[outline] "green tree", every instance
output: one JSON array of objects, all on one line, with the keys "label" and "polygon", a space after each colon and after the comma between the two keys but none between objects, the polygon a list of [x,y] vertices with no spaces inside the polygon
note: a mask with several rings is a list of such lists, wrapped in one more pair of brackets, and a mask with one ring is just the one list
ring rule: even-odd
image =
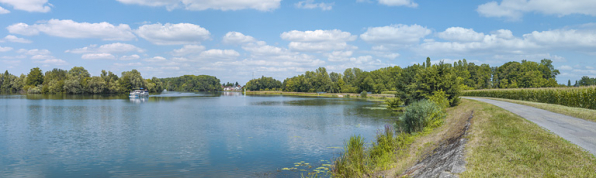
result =
[{"label": "green tree", "polygon": [[42,84],[43,84],[43,77],[44,77],[41,70],[37,67],[31,69],[29,74],[27,76],[27,80],[26,84],[32,86],[36,86]]},{"label": "green tree", "polygon": [[459,102],[460,90],[459,86],[459,82],[455,73],[449,65],[442,62],[438,63],[440,64],[433,65],[423,70],[416,75],[416,84],[414,98],[418,100],[429,98],[437,91],[444,91],[451,106],[456,106]]},{"label": "green tree", "polygon": [[102,93],[106,90],[107,86],[105,81],[102,77],[98,76],[94,76],[87,80],[86,90],[88,93],[97,94]]}]

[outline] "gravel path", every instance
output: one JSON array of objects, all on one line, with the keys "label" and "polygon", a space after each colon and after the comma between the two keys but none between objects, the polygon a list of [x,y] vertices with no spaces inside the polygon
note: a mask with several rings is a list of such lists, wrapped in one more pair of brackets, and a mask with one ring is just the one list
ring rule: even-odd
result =
[{"label": "gravel path", "polygon": [[509,111],[535,123],[540,126],[547,129],[565,139],[585,149],[594,155],[596,155],[596,122],[589,121],[544,110],[528,106],[483,98],[463,97],[462,98],[480,101],[495,105]]}]

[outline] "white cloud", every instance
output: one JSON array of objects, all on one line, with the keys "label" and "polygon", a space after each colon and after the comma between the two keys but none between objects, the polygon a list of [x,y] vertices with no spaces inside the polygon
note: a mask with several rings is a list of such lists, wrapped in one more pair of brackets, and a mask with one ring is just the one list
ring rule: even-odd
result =
[{"label": "white cloud", "polygon": [[2,7],[0,7],[0,14],[6,14],[10,13],[10,11],[5,9]]},{"label": "white cloud", "polygon": [[383,52],[378,51],[375,51],[371,52],[371,53],[378,57],[390,59],[394,59],[400,56],[400,54],[399,53]]},{"label": "white cloud", "polygon": [[60,59],[47,59],[45,60],[35,61],[33,62],[38,63],[45,64],[45,66],[54,65],[65,65],[69,64],[65,61]]},{"label": "white cloud", "polygon": [[10,51],[14,48],[10,47],[4,47],[0,46],[0,52],[5,52]]},{"label": "white cloud", "polygon": [[333,51],[333,52],[326,55],[328,57],[328,61],[334,62],[339,61],[344,61],[352,56],[353,52],[354,51]]},{"label": "white cloud", "polygon": [[251,36],[245,35],[239,32],[228,32],[223,38],[223,43],[230,44],[242,44],[256,41],[256,39]]},{"label": "white cloud", "polygon": [[180,70],[180,67],[161,67],[162,70]]},{"label": "white cloud", "polygon": [[313,42],[336,41],[353,41],[358,37],[348,32],[344,32],[340,30],[335,29],[333,30],[326,30],[304,31],[299,31],[295,30],[287,32],[282,33],[280,36],[282,39],[290,41],[309,42]]},{"label": "white cloud", "polygon": [[380,27],[371,27],[364,33],[360,35],[360,38],[367,42],[371,43],[380,44],[392,44],[401,45],[414,44],[419,43],[420,39],[431,33],[431,30],[428,29],[419,25],[407,25],[399,24],[395,25]]},{"label": "white cloud", "polygon": [[180,49],[175,49],[170,53],[174,56],[183,56],[191,54],[196,54],[200,53],[205,50],[205,47],[201,45],[184,45],[184,47]]},{"label": "white cloud", "polygon": [[379,0],[379,3],[384,5],[391,6],[401,6],[412,7],[414,8],[418,6],[418,4],[413,2],[410,0]]},{"label": "white cloud", "polygon": [[320,42],[316,43],[302,42],[292,42],[290,43],[289,44],[289,48],[293,51],[311,51],[309,52],[326,51],[339,50],[356,48],[355,46],[351,46],[344,42]]},{"label": "white cloud", "polygon": [[83,53],[123,53],[134,52],[143,53],[145,50],[142,49],[133,45],[124,43],[110,43],[112,44],[107,44],[97,47],[97,45],[91,45],[87,47],[79,48],[65,51],[65,52],[70,53],[74,53],[78,54]]},{"label": "white cloud", "polygon": [[186,23],[173,24],[167,23],[163,25],[160,23],[155,24],[145,25],[139,27],[135,32],[142,38],[146,39],[154,44],[161,45],[172,45],[191,44],[195,44],[200,42],[206,40],[210,39],[210,32],[207,30],[197,25]]},{"label": "white cloud", "polygon": [[0,41],[1,42],[8,41],[8,42],[25,43],[31,43],[32,41],[24,39],[25,38],[19,38],[13,35],[7,35],[4,39]]},{"label": "white cloud", "polygon": [[81,23],[70,20],[65,20],[51,19],[51,20],[29,25],[22,23],[13,24],[7,28],[10,33],[30,36],[31,35],[36,35],[42,32],[48,35],[67,38],[98,38],[104,40],[131,40],[135,38],[129,26],[125,24],[119,24],[118,27],[107,22],[94,23],[82,22]]},{"label": "white cloud", "polygon": [[7,27],[7,30],[11,33],[24,35],[28,36],[37,35],[39,34],[39,30],[38,30],[34,27],[27,25],[29,24],[21,23],[17,23]]},{"label": "white cloud", "polygon": [[451,27],[442,32],[438,33],[437,35],[438,37],[446,40],[455,41],[480,41],[484,38],[484,34],[475,32],[473,29],[468,29],[460,27]]},{"label": "white cloud", "polygon": [[165,6],[168,10],[172,10],[179,7],[183,7],[187,10],[192,10],[197,11],[210,9],[226,11],[228,10],[232,10],[253,9],[261,11],[268,11],[276,9],[280,6],[280,0],[116,0],[122,3],[129,4],[134,4],[148,6]]},{"label": "white cloud", "polygon": [[347,41],[353,41],[358,37],[348,32],[344,32],[340,30],[334,29],[336,30],[326,30],[304,31],[299,31],[295,30],[287,32],[282,33],[280,36],[282,39],[292,41],[289,45],[289,48],[294,51],[310,51],[314,52],[321,51],[342,50],[347,49],[354,49],[357,47],[346,44]]},{"label": "white cloud", "polygon": [[138,67],[142,66],[142,63],[138,62],[134,63],[114,63],[114,66],[119,67],[127,67],[131,66],[134,67]]},{"label": "white cloud", "polygon": [[590,0],[547,0],[549,1],[541,0],[502,0],[500,3],[493,1],[483,4],[478,6],[477,11],[480,15],[487,17],[503,17],[512,20],[518,20],[526,13],[536,12],[548,15],[552,15],[563,16],[573,14],[579,14],[596,16],[596,1]]},{"label": "white cloud", "polygon": [[[452,35],[445,39],[452,40],[447,42],[426,41],[413,50],[425,55],[437,54],[442,55],[492,55],[497,54],[495,59],[502,55],[504,59],[508,57],[549,58],[561,62],[567,61],[565,58],[556,55],[544,54],[544,50],[559,50],[564,49],[591,54],[596,46],[596,30],[559,29],[544,31],[535,31],[516,38],[510,30],[500,29],[483,36],[480,41],[463,40],[465,39],[481,39],[477,35],[483,33],[479,33],[472,31],[468,31],[468,37],[461,37],[467,35]],[[469,36],[477,36],[473,38],[469,38]]]},{"label": "white cloud", "polygon": [[22,54],[34,56],[35,55],[49,55],[52,53],[49,50],[45,49],[39,50],[41,49],[32,49],[28,50],[24,49],[20,49],[15,52],[20,53]]},{"label": "white cloud", "polygon": [[236,51],[234,50],[227,50],[215,49],[211,49],[206,51],[201,52],[201,53],[199,56],[200,59],[209,60],[231,60],[235,59],[241,55]]},{"label": "white cloud", "polygon": [[85,54],[80,58],[85,59],[91,60],[100,59],[115,59],[117,58],[113,55],[108,53],[93,53],[89,54]]},{"label": "white cloud", "polygon": [[318,3],[314,3],[314,0],[304,0],[306,1],[301,1],[295,4],[295,5],[297,8],[308,9],[312,9],[319,8],[324,11],[327,10],[331,10],[334,3],[322,3],[324,2]]},{"label": "white cloud", "polygon": [[132,55],[126,56],[122,56],[121,55],[120,60],[135,60],[140,58],[140,56],[136,54]]},{"label": "white cloud", "polygon": [[224,65],[226,64],[242,66],[242,65],[259,66],[296,67],[311,66],[311,67],[323,65],[326,62],[315,58],[314,56],[303,54],[297,52],[293,52],[287,49],[268,45],[264,41],[260,41],[253,43],[249,43],[242,46],[244,50],[250,53],[250,58],[240,61],[229,63],[224,63],[220,62],[215,64],[220,65]]},{"label": "white cloud", "polygon": [[31,56],[30,60],[31,59],[37,60],[44,59],[53,59],[54,57],[50,55],[40,54],[36,55]]},{"label": "white cloud", "polygon": [[335,65],[326,66],[327,70],[330,71],[342,71],[346,69],[347,68],[357,67],[364,70],[375,70],[381,67],[386,67],[389,65],[385,63],[378,59],[374,59],[372,56],[366,55],[368,56],[363,56],[353,57],[346,59],[343,60],[341,64]]},{"label": "white cloud", "polygon": [[162,62],[167,60],[166,58],[159,56],[154,56],[156,57],[144,59],[144,61],[151,62]]},{"label": "white cloud", "polygon": [[583,31],[571,29],[567,30],[557,29],[558,30],[543,31],[539,32],[535,31],[529,34],[524,34],[523,37],[528,40],[544,46],[549,46],[566,48],[592,48],[596,47],[596,30],[587,30]]},{"label": "white cloud", "polygon": [[11,5],[14,9],[26,11],[31,12],[43,12],[41,13],[49,12],[51,9],[52,4],[48,3],[48,0],[0,0],[0,3],[7,4]]}]

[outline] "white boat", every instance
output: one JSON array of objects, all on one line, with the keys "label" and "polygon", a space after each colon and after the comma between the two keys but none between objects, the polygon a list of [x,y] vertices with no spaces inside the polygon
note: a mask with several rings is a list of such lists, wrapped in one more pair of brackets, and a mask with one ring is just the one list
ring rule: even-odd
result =
[{"label": "white boat", "polygon": [[140,98],[147,97],[149,96],[149,92],[145,90],[135,90],[130,92],[129,98]]}]

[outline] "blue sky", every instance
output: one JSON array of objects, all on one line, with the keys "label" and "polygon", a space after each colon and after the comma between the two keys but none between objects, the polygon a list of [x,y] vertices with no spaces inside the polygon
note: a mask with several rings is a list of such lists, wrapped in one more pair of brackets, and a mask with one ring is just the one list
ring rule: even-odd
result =
[{"label": "blue sky", "polygon": [[189,74],[198,75],[204,74],[217,76],[223,82],[246,82],[252,77],[271,76],[280,80],[325,66],[329,71],[342,72],[345,68],[356,67],[367,70],[396,65],[403,67],[422,62],[429,56],[435,62],[442,60],[449,63],[464,58],[477,64],[486,63],[495,66],[511,61],[551,59],[561,72],[557,78],[560,83],[565,83],[569,79],[576,80],[585,75],[596,78],[596,22],[596,0],[562,0],[430,1],[408,0],[157,0],[105,0],[83,1],[49,0],[0,0],[0,71],[8,70],[13,74],[27,74],[32,67],[39,67],[45,71],[55,68],[69,69],[75,66],[83,66],[93,75],[98,75],[102,69],[117,73],[137,69],[146,77],[171,77]]}]

